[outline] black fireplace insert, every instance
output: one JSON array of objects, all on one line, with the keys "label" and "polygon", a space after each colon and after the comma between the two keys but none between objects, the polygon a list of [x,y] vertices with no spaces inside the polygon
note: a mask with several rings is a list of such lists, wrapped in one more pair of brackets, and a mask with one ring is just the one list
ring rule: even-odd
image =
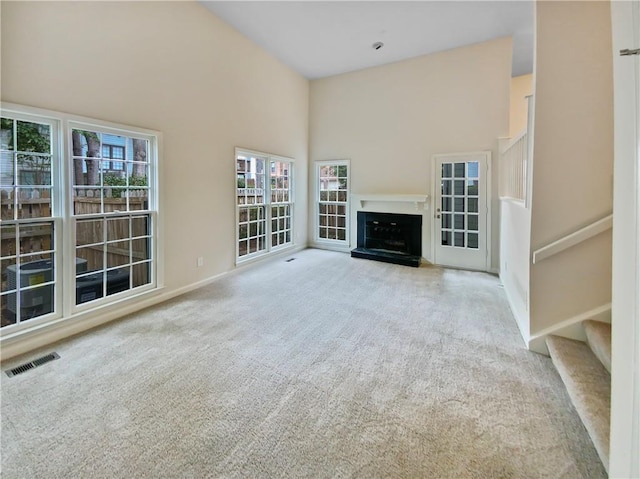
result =
[{"label": "black fireplace insert", "polygon": [[357,216],[357,247],[350,252],[352,257],[369,259],[403,265],[418,267],[420,264],[422,253],[421,249],[422,215],[399,214],[358,211]]}]

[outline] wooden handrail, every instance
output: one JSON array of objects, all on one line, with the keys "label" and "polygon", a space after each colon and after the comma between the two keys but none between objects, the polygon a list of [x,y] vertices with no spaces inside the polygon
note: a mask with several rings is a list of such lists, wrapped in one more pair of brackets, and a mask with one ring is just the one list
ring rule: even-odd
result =
[{"label": "wooden handrail", "polygon": [[533,252],[533,265],[552,256],[593,237],[611,228],[613,224],[613,215],[612,214],[561,238]]}]

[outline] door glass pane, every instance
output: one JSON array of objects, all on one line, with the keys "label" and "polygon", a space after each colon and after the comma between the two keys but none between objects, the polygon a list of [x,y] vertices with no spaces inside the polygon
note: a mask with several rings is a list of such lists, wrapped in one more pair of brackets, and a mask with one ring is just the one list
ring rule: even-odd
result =
[{"label": "door glass pane", "polygon": [[479,163],[477,162],[468,162],[467,165],[467,172],[468,170],[467,176],[470,178],[477,178],[480,176],[478,175],[479,169]]},{"label": "door glass pane", "polygon": [[452,211],[452,201],[450,197],[443,197],[442,200],[442,211],[444,212],[448,212]]},{"label": "door glass pane", "polygon": [[461,232],[455,232],[454,235],[454,246],[459,247],[464,247],[464,238],[465,234]]},{"label": "door glass pane", "polygon": [[467,180],[467,195],[470,196],[477,196],[478,194],[479,181],[477,180]]},{"label": "door glass pane", "polygon": [[457,178],[464,178],[465,176],[465,164],[464,162],[462,163],[455,163],[454,166],[454,176]]},{"label": "door glass pane", "polygon": [[452,164],[450,163],[443,163],[442,166],[442,178],[451,178],[452,176]]},{"label": "door glass pane", "polygon": [[441,242],[443,246],[450,246],[452,245],[451,236],[451,232],[449,231],[442,231],[442,240]]},{"label": "door glass pane", "polygon": [[476,233],[468,233],[468,248],[477,249],[478,247],[478,234]]}]

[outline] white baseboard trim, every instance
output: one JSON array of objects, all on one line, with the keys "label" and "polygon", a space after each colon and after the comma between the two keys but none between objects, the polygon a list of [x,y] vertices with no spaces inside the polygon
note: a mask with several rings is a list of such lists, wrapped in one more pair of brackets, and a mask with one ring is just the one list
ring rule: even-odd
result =
[{"label": "white baseboard trim", "polygon": [[610,302],[562,321],[554,325],[544,329],[530,337],[528,344],[529,350],[545,355],[549,355],[546,343],[546,337],[551,334],[584,342],[586,338],[582,322],[591,319],[598,321],[609,323],[611,322],[611,304]]},{"label": "white baseboard trim", "polygon": [[308,248],[307,244],[303,245],[295,245],[286,248],[279,251],[275,251],[270,254],[260,256],[246,260],[236,263],[234,270],[228,271],[231,272],[240,270],[244,270],[247,266],[248,267],[277,259],[294,254],[298,252]]},{"label": "white baseboard trim", "polygon": [[525,347],[528,346],[529,340],[530,338],[528,329],[529,321],[529,317],[523,317],[519,312],[520,308],[517,307],[515,303],[510,290],[505,283],[504,279],[500,273],[499,278],[503,286],[507,300],[509,306],[519,330]]},{"label": "white baseboard trim", "polygon": [[320,249],[339,252],[348,253],[354,248],[347,245],[343,246],[339,245],[334,245],[316,242],[312,242],[310,245],[311,248]]},{"label": "white baseboard trim", "polygon": [[135,296],[129,297],[119,302],[110,304],[98,309],[81,313],[40,325],[36,327],[3,336],[0,340],[0,361],[4,361],[29,352],[86,331],[136,312],[163,302],[210,284],[226,276],[239,272],[268,260],[276,260],[307,248],[305,246],[299,246],[262,258],[258,261],[254,261],[244,264],[232,270],[226,271],[184,286],[168,291],[161,288]]},{"label": "white baseboard trim", "polygon": [[163,292],[156,290],[147,294],[128,298],[122,302],[106,306],[97,310],[81,313],[44,324],[35,328],[22,331],[2,338],[0,354],[0,362],[15,357],[86,331],[173,298],[206,285],[228,274],[223,273],[171,291]]}]

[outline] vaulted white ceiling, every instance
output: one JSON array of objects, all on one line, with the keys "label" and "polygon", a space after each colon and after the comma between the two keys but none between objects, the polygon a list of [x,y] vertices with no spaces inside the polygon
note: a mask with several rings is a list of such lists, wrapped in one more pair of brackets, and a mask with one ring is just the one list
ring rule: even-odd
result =
[{"label": "vaulted white ceiling", "polygon": [[[200,1],[216,15],[306,78],[315,79],[384,64],[506,36],[513,36],[513,76],[530,73],[533,66],[533,37],[534,3],[528,0],[516,1],[205,1]],[[383,42],[385,46],[378,50],[371,47],[374,42]]]}]

